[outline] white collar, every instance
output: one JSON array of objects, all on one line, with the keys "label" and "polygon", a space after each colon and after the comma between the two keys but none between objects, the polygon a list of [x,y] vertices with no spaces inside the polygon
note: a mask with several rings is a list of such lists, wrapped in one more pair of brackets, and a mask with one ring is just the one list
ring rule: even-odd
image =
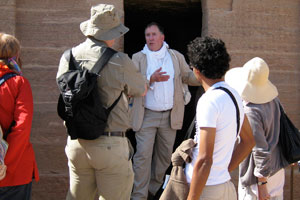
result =
[{"label": "white collar", "polygon": [[160,59],[164,58],[167,50],[169,47],[169,45],[165,42],[164,41],[163,45],[160,50],[156,51],[151,51],[148,47],[146,43],[142,51],[142,53],[146,54],[147,56],[147,54],[153,58]]}]

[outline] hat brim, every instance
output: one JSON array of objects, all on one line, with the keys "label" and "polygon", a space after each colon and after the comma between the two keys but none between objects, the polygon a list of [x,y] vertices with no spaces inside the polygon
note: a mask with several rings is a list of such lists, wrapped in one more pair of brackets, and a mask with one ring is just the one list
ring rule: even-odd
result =
[{"label": "hat brim", "polygon": [[89,20],[85,21],[80,24],[80,29],[85,36],[92,36],[96,39],[101,40],[110,40],[115,39],[120,37],[129,31],[129,28],[128,28],[121,23],[121,24],[113,28],[108,30],[104,30],[98,27],[94,27],[90,22]]},{"label": "hat brim", "polygon": [[237,67],[229,70],[225,75],[225,82],[226,82],[232,87],[238,91],[243,100],[253,103],[257,104],[261,104],[266,103],[271,101],[278,96],[278,91],[276,87],[268,80],[266,84],[264,85],[258,86],[254,85],[247,81],[247,77],[245,77],[245,73],[243,68],[241,67]]}]

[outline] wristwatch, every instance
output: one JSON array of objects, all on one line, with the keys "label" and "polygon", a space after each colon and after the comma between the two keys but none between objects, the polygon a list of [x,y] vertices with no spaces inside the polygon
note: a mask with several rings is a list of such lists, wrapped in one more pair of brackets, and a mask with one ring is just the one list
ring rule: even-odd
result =
[{"label": "wristwatch", "polygon": [[257,185],[258,184],[259,185],[263,185],[269,183],[267,181],[263,182],[258,181]]}]

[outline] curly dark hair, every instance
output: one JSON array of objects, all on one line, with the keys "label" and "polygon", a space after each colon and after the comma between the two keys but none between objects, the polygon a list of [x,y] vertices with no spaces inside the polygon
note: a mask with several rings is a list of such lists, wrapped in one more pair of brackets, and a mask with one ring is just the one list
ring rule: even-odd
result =
[{"label": "curly dark hair", "polygon": [[189,58],[191,66],[197,69],[206,77],[210,79],[218,79],[222,78],[225,74],[227,70],[229,70],[230,55],[228,53],[226,49],[225,44],[221,39],[216,39],[208,36],[206,37],[198,37],[189,43],[188,48],[188,52],[187,54]]}]

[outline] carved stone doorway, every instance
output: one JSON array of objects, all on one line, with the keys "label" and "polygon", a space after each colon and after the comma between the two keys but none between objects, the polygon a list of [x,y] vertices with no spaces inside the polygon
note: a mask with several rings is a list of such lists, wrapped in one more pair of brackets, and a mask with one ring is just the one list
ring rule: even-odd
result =
[{"label": "carved stone doorway", "polygon": [[[201,36],[202,24],[202,14],[201,1],[181,0],[166,1],[160,0],[128,0],[124,1],[125,19],[125,25],[131,29],[125,36],[124,47],[125,52],[130,56],[134,53],[142,50],[145,44],[144,30],[146,25],[151,22],[156,22],[165,28],[165,39],[171,48],[175,49],[182,53],[186,57],[186,61],[189,62],[186,54],[187,48],[187,44],[196,37]],[[201,89],[197,91],[198,87],[189,87],[192,97],[191,102],[186,106],[185,111],[184,123],[182,130],[178,130],[175,145],[176,146],[181,143],[188,128],[195,114],[196,101],[198,97],[197,93],[202,93]],[[134,139],[131,139],[134,145]]]},{"label": "carved stone doorway", "polygon": [[[124,0],[125,20],[125,25],[131,29],[125,36],[124,41],[124,50],[129,56],[143,49],[145,43],[144,30],[146,25],[152,22],[157,22],[164,28],[165,36],[165,40],[169,45],[170,48],[175,49],[182,53],[186,58],[187,63],[189,63],[186,55],[187,45],[189,42],[197,37],[201,36],[202,24],[202,16],[201,1],[199,0],[191,2],[191,0],[171,0],[167,1],[163,0]],[[177,134],[174,149],[183,141],[186,132],[191,122],[195,115],[196,105],[198,98],[203,91],[200,87],[189,87],[192,97],[190,103],[185,108],[184,122],[182,129],[177,131]],[[135,149],[136,144],[133,131],[129,131],[127,134]],[[160,190],[157,194],[155,199],[158,199],[162,190]],[[169,174],[171,169],[171,165],[167,172]]]},{"label": "carved stone doorway", "polygon": [[144,29],[147,24],[151,22],[157,22],[165,28],[165,39],[171,48],[178,50],[185,55],[187,44],[197,36],[201,36],[202,22],[202,13],[200,0],[196,1],[186,0],[171,0],[167,1],[163,0],[124,0],[125,20],[125,25],[131,29],[125,36],[124,49],[130,55],[143,49],[145,43],[144,34]]}]

